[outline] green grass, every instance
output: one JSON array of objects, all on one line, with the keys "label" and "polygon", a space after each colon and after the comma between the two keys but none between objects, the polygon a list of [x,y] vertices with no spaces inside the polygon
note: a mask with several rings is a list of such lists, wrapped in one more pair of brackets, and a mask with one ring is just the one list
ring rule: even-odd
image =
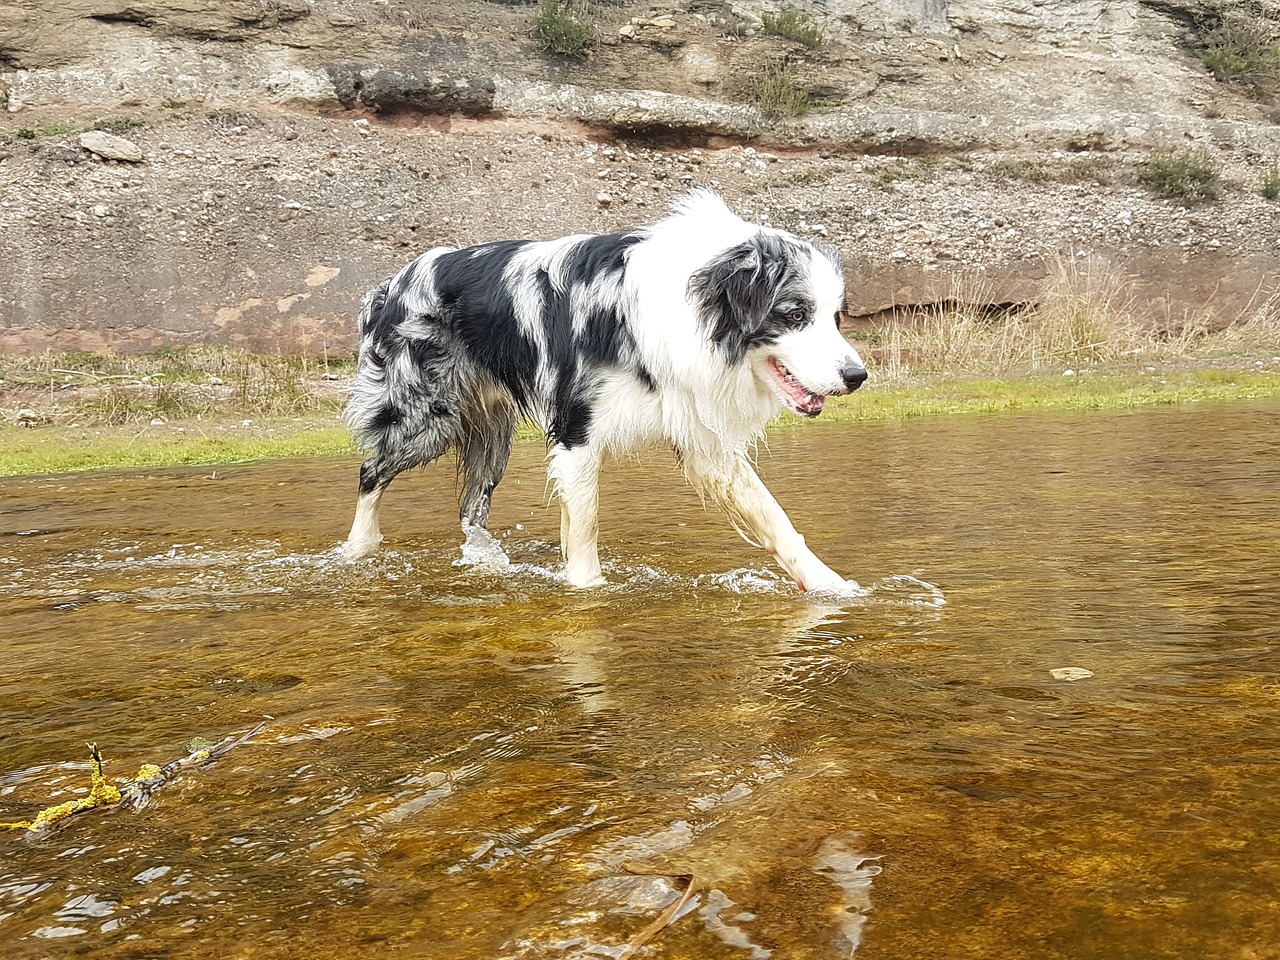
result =
[{"label": "green grass", "polygon": [[[1050,376],[954,379],[882,384],[874,375],[870,386],[847,398],[831,398],[818,422],[850,423],[948,415],[1128,409],[1156,405],[1252,399],[1280,400],[1280,372],[1211,369],[1192,371],[1082,373],[1074,377]],[[36,427],[0,426],[0,476],[7,476],[196,465],[209,466],[291,457],[342,456],[358,457],[346,428],[336,425],[333,415],[312,415],[254,422],[251,426],[187,422],[181,433],[178,426]],[[543,442],[537,430],[525,425],[517,436],[524,442]],[[787,415],[778,424],[789,427],[809,422]]]},{"label": "green grass", "polygon": [[830,398],[820,419],[841,422],[857,422],[946,415],[1089,410],[1117,410],[1215,400],[1280,399],[1280,372],[1204,370],[1145,373],[1084,373],[1073,377],[1047,376],[1006,379],[956,379],[879,388],[873,385],[848,398]]},{"label": "green grass", "polygon": [[332,418],[322,421],[280,421],[238,430],[210,427],[208,432],[200,432],[193,424],[179,434],[176,427],[150,428],[24,428],[8,425],[0,426],[0,476],[67,473],[91,470],[153,468],[192,464],[213,465],[282,458],[356,454],[347,429],[333,425]]},{"label": "green grass", "polygon": [[14,132],[17,138],[27,140],[34,140],[47,137],[71,135],[80,132],[80,128],[71,124],[61,123],[55,123],[34,128],[30,127],[19,128]]}]

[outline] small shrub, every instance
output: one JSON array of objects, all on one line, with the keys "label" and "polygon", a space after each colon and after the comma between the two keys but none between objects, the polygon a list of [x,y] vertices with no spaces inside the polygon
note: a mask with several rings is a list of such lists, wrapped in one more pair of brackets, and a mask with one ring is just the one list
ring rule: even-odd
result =
[{"label": "small shrub", "polygon": [[1205,154],[1187,151],[1182,152],[1166,151],[1153,154],[1144,162],[1139,165],[1138,180],[1158,196],[1192,202],[1216,198],[1218,194],[1220,171],[1213,159]]},{"label": "small shrub", "polygon": [[794,67],[784,58],[767,61],[749,83],[747,93],[747,100],[769,118],[796,118],[809,113],[813,107],[809,91],[799,84]]},{"label": "small shrub", "polygon": [[824,40],[824,29],[806,11],[784,10],[777,13],[765,12],[762,16],[762,30],[767,35],[776,36],[797,42],[811,48],[818,47]]},{"label": "small shrub", "polygon": [[1280,199],[1280,164],[1273,164],[1263,175],[1262,180],[1261,193],[1266,199],[1273,200]]},{"label": "small shrub", "polygon": [[562,56],[586,60],[595,44],[595,24],[586,7],[574,0],[541,0],[539,11],[534,20],[533,37],[546,52]]},{"label": "small shrub", "polygon": [[1241,13],[1227,13],[1203,37],[1205,48],[1201,54],[1201,61],[1219,81],[1243,83],[1262,95],[1280,82],[1280,32],[1274,24],[1259,17]]},{"label": "small shrub", "polygon": [[117,116],[96,119],[92,127],[97,130],[118,134],[134,129],[143,127],[147,124],[144,119],[134,116]]},{"label": "small shrub", "polygon": [[21,139],[34,140],[37,135],[36,131],[32,128],[19,128],[16,132],[16,136]]},{"label": "small shrub", "polygon": [[228,128],[243,125],[252,118],[246,111],[234,108],[216,108],[206,112],[205,119],[211,126]]}]

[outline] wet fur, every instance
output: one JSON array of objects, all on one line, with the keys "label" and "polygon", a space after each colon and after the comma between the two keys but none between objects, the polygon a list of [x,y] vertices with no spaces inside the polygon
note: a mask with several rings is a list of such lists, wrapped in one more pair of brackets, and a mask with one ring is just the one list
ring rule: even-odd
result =
[{"label": "wet fur", "polygon": [[545,430],[551,445],[549,475],[562,502],[562,544],[569,582],[582,587],[601,582],[596,542],[596,482],[602,459],[656,445],[670,446],[698,491],[722,505],[741,533],[772,551],[804,588],[841,580],[808,550],[749,466],[746,452],[784,402],[766,369],[767,357],[785,358],[787,368],[813,394],[846,393],[866,378],[860,360],[835,327],[845,284],[839,256],[829,248],[739,220],[714,194],[698,191],[679,200],[671,216],[645,229],[544,241],[515,240],[428,251],[368,294],[361,313],[359,369],[346,416],[367,458],[361,466],[357,515],[346,548],[353,557],[371,553],[381,539],[377,518],[380,497],[397,474],[456,450],[462,482],[462,526],[487,526],[491,497],[505,470],[517,422],[528,417]]}]

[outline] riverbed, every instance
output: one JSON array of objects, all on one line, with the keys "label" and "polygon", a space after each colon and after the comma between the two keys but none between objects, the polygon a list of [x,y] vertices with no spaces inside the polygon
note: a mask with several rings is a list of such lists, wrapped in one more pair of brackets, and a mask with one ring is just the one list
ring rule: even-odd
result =
[{"label": "riverbed", "polygon": [[451,465],[400,478],[385,498],[383,553],[355,563],[334,552],[351,521],[358,463],[353,459],[0,480],[0,820],[17,820],[88,791],[88,740],[99,745],[113,779],[263,726],[221,758],[185,766],[139,808],[86,811],[42,834],[0,833],[0,937],[6,957],[547,958],[648,956],[656,958],[1269,957],[1280,940],[1280,652],[1280,404],[1204,404],[1131,413],[948,418],[776,430],[760,456],[761,473],[818,555],[857,584],[838,594],[803,595],[684,485],[669,455],[608,467],[600,507],[606,587],[573,592],[560,577],[558,505],[548,502],[541,445],[519,444],[491,516],[497,545],[462,553]]}]

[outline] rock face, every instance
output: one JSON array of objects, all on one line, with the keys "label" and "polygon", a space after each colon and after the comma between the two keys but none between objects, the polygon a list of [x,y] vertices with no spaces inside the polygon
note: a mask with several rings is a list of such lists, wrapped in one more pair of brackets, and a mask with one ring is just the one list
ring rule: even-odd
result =
[{"label": "rock face", "polygon": [[[659,17],[637,0],[620,4],[587,62],[545,57],[529,41],[533,4],[487,0],[342,0],[10,0],[0,6],[0,257],[11,266],[11,282],[0,290],[0,350],[140,350],[208,341],[312,352],[351,346],[351,317],[367,287],[431,244],[611,229],[654,219],[673,195],[694,185],[716,187],[749,216],[832,241],[849,259],[855,313],[945,299],[977,277],[997,303],[1033,298],[1053,260],[1080,256],[1142,276],[1140,303],[1151,316],[1230,318],[1277,284],[1277,208],[1258,197],[1258,178],[1280,152],[1280,103],[1243,95],[1214,81],[1188,48],[1188,31],[1217,8],[1212,0],[744,0],[721,4],[676,0]],[[1133,170],[1151,149],[1188,146],[1220,158],[1229,170],[1231,201],[1203,211],[1153,199],[1138,186]],[[761,64],[780,57],[818,110],[781,120],[752,98]],[[815,48],[763,32],[763,14],[783,7],[808,10],[825,34]],[[128,140],[88,128],[112,116],[128,123]],[[1280,17],[1280,0],[1249,0],[1255,15]],[[1002,166],[1046,173],[1047,180],[984,173]],[[1076,176],[1077,157],[1099,158],[1096,172]],[[618,138],[610,154],[593,152],[600,138]]]},{"label": "rock face", "polygon": [[[1266,112],[1280,107],[1226,95],[1184,47],[1189,24],[1205,14],[1206,0],[801,0],[785,6],[809,11],[826,39],[812,51],[764,33],[760,18],[776,0],[744,0],[731,6],[734,29],[692,2],[657,20],[632,17],[633,32],[625,39],[609,27],[588,63],[549,58],[530,48],[531,7],[470,0],[405,0],[403,9],[353,1],[340,7],[287,0],[13,0],[0,9],[0,98],[11,112],[231,103],[367,110],[389,116],[461,115],[572,119],[628,135],[662,132],[686,138],[762,137],[777,143],[830,143],[875,150],[947,150],[1027,144],[1078,148],[1154,145],[1165,142],[1225,140],[1264,151],[1280,143]],[[765,61],[782,56],[794,65],[794,81],[823,107],[806,117],[780,121],[752,102],[751,81]],[[1256,0],[1250,8],[1280,15],[1280,0]]]}]

